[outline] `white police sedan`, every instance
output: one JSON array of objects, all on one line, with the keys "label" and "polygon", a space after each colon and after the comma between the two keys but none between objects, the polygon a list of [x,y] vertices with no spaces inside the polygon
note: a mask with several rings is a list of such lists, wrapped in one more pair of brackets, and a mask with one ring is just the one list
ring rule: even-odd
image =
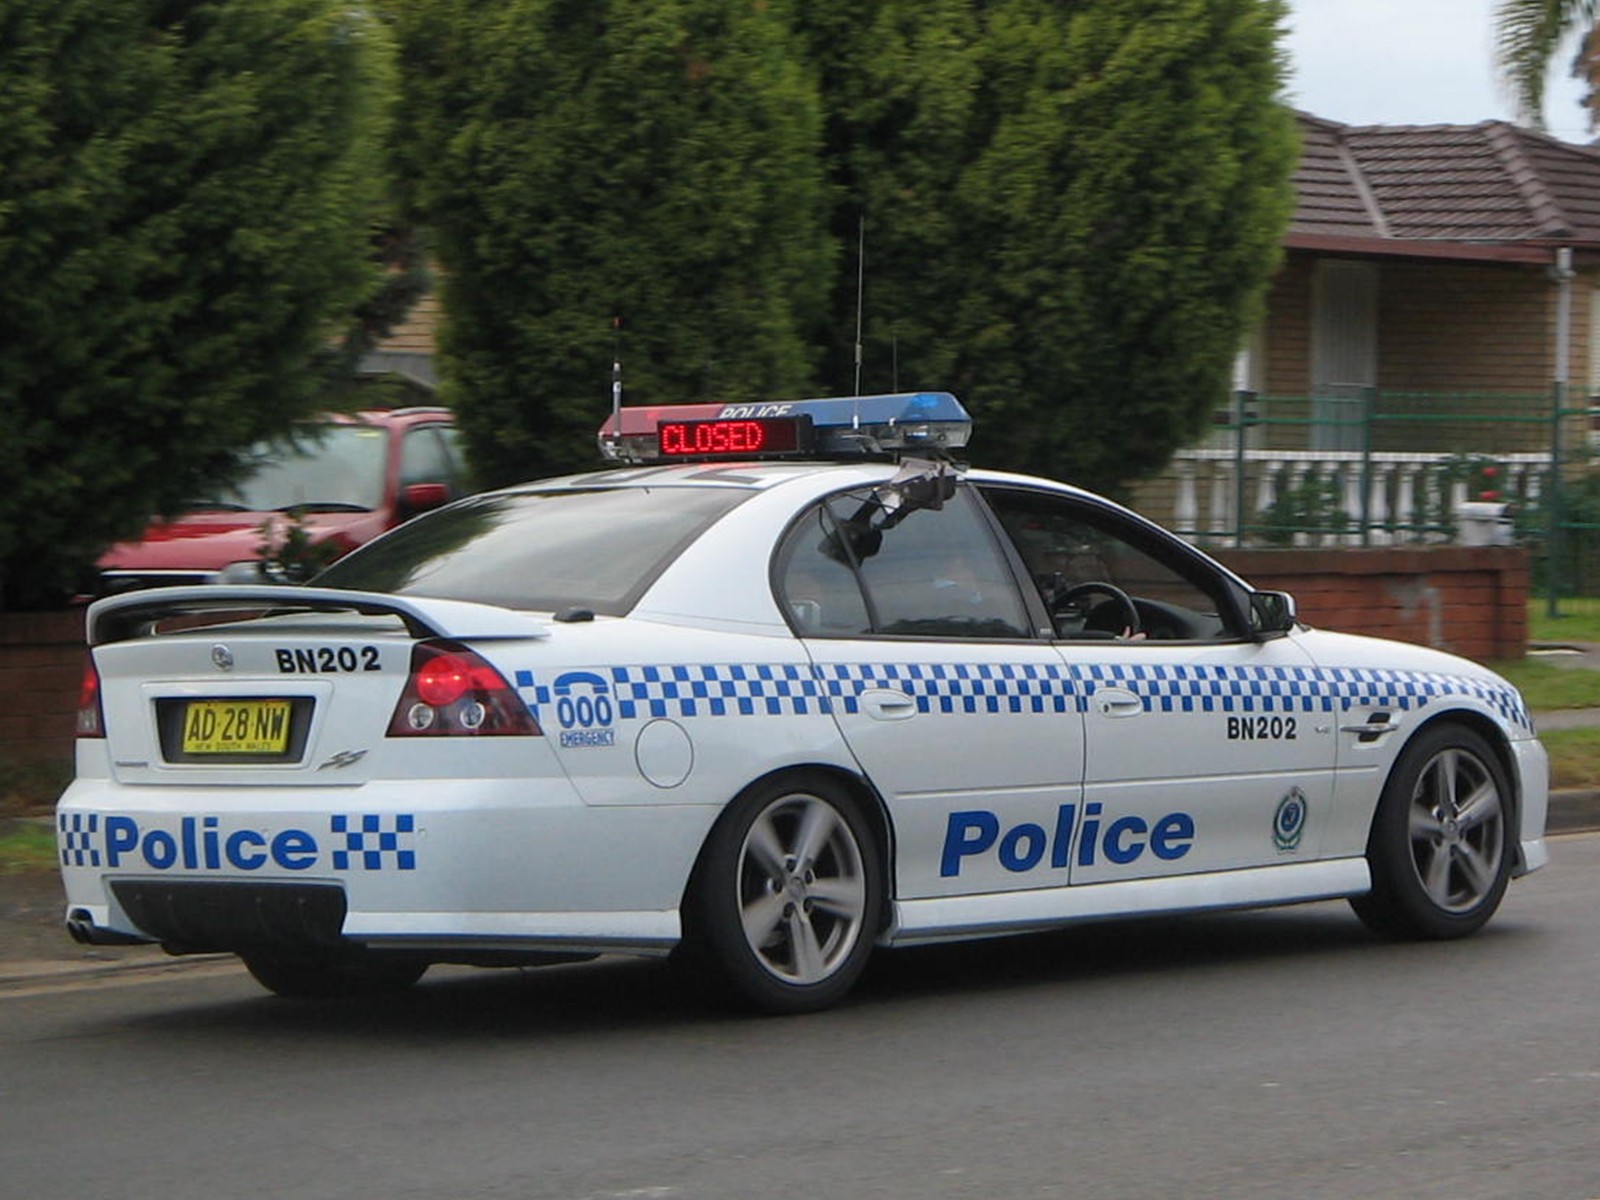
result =
[{"label": "white police sedan", "polygon": [[74,781],[58,808],[69,929],[84,942],[151,940],[177,953],[236,951],[267,989],[295,996],[408,986],[432,963],[531,964],[611,952],[666,954],[676,950],[746,1004],[773,1011],[815,1010],[845,995],[876,948],[1035,930],[1090,919],[1347,897],[1363,922],[1394,937],[1452,938],[1477,930],[1498,907],[1509,879],[1545,864],[1546,761],[1518,692],[1482,666],[1418,647],[1301,628],[1286,595],[1258,592],[1193,548],[1127,510],[1068,485],[954,465],[971,423],[948,393],[617,412],[600,437],[616,468],[501,490],[426,515],[343,559],[307,588],[183,588],[134,593],[94,603]]}]

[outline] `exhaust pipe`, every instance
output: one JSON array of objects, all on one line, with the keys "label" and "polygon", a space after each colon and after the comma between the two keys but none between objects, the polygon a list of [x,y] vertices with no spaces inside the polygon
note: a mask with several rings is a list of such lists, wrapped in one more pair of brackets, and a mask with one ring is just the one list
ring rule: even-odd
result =
[{"label": "exhaust pipe", "polygon": [[65,922],[66,930],[75,942],[84,945],[106,946],[111,945],[135,945],[148,944],[151,939],[97,926],[87,909],[77,908],[69,913]]}]

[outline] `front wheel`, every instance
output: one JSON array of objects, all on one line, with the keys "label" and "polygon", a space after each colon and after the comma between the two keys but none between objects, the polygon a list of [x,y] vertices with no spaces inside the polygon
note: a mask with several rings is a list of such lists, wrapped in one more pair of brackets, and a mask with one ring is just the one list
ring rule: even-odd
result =
[{"label": "front wheel", "polygon": [[844,996],[863,972],[880,926],[884,897],[883,873],[874,833],[851,794],[827,777],[809,774],[759,785],[736,800],[714,828],[699,866],[686,915],[694,956],[748,1005],[772,1013],[795,1013],[823,1009]]},{"label": "front wheel", "polygon": [[1389,936],[1430,939],[1456,938],[1476,931],[1494,914],[1506,889],[1511,869],[1511,788],[1499,759],[1482,736],[1461,726],[1443,725],[1424,730],[1404,749],[1383,791],[1370,833],[1367,855],[1372,874],[1372,891],[1350,901],[1356,913],[1372,930]]}]

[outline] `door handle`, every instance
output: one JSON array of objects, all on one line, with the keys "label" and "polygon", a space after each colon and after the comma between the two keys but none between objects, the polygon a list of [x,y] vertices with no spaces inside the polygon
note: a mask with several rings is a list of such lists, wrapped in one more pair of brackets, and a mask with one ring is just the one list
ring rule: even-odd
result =
[{"label": "door handle", "polygon": [[894,690],[881,689],[865,692],[859,697],[860,709],[869,716],[878,720],[903,720],[914,716],[918,710],[914,698],[902,692]]},{"label": "door handle", "polygon": [[1135,716],[1144,713],[1144,703],[1136,694],[1121,688],[1104,688],[1096,691],[1094,698],[1095,710],[1105,716],[1119,718]]}]

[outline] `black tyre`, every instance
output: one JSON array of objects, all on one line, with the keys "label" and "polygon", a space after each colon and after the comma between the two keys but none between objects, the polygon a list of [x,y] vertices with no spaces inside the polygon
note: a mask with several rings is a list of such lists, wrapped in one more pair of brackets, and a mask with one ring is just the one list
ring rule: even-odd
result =
[{"label": "black tyre", "polygon": [[685,914],[691,959],[698,969],[711,972],[741,1003],[770,1013],[796,1013],[822,1009],[840,1000],[861,976],[881,926],[885,892],[876,836],[850,793],[825,777],[805,774],[757,786],[736,799],[712,831],[698,867]]},{"label": "black tyre", "polygon": [[411,960],[303,958],[276,954],[251,953],[242,956],[249,973],[267,990],[286,998],[330,998],[383,995],[404,991],[416,983],[427,969],[427,964]]},{"label": "black tyre", "polygon": [[1445,939],[1469,935],[1488,921],[1501,902],[1510,875],[1512,792],[1501,762],[1482,736],[1459,725],[1439,725],[1423,731],[1404,749],[1382,793],[1370,833],[1367,854],[1373,884],[1371,892],[1349,901],[1359,917],[1372,929],[1389,937]]}]

